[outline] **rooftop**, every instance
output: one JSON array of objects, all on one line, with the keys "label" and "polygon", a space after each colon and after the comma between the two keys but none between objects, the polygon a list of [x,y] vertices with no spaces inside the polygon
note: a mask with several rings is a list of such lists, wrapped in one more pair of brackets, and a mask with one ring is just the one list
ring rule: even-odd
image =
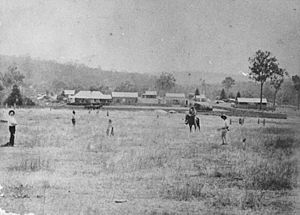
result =
[{"label": "rooftop", "polygon": [[[237,98],[237,102],[240,103],[260,103],[260,98]],[[263,98],[262,101],[262,103],[267,103],[267,99],[265,98]]]},{"label": "rooftop", "polygon": [[112,92],[112,97],[128,98],[138,98],[138,93],[136,92]]}]

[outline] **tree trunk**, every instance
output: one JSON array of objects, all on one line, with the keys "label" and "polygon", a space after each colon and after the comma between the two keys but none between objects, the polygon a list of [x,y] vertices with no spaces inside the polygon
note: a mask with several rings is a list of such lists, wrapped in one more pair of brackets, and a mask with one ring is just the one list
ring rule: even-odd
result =
[{"label": "tree trunk", "polygon": [[262,110],[262,101],[263,87],[263,82],[261,82],[260,96],[260,110]]},{"label": "tree trunk", "polygon": [[300,97],[300,91],[297,92],[298,96],[298,111],[299,109]]},{"label": "tree trunk", "polygon": [[275,104],[276,102],[276,98],[278,90],[275,90],[274,94],[273,103],[273,110],[275,110],[276,109]]}]

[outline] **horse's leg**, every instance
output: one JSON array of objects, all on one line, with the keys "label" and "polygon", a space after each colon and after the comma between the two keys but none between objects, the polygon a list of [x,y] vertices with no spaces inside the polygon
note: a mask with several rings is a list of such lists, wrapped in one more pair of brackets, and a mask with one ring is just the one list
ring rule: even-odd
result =
[{"label": "horse's leg", "polygon": [[199,133],[200,131],[200,120],[198,118],[197,122],[197,126],[199,129]]}]

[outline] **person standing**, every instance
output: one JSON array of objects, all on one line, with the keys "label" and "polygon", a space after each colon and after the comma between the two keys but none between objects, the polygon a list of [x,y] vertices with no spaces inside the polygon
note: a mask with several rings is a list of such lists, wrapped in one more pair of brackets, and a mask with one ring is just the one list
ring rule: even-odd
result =
[{"label": "person standing", "polygon": [[222,144],[220,145],[226,145],[228,144],[227,141],[226,137],[227,133],[229,130],[229,124],[227,118],[227,116],[223,115],[221,115],[221,117],[223,120],[223,126],[219,129],[217,130],[221,130],[221,132]]},{"label": "person standing", "polygon": [[72,119],[71,120],[74,127],[76,123],[75,113],[74,109],[72,112]]},{"label": "person standing", "polygon": [[112,122],[111,118],[110,120],[109,118],[108,125],[106,132],[107,136],[114,136],[114,128]]},{"label": "person standing", "polygon": [[8,120],[7,118],[8,128],[9,126],[10,137],[9,142],[4,145],[0,146],[3,147],[12,147],[14,146],[15,134],[16,130],[17,122],[14,116],[15,116],[15,112],[14,110],[10,110],[9,113]]}]

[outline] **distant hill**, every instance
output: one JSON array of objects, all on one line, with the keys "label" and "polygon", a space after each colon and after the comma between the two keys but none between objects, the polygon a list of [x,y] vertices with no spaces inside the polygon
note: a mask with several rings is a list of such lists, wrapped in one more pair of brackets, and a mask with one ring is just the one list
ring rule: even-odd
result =
[{"label": "distant hill", "polygon": [[174,72],[170,72],[175,76],[177,84],[184,85],[197,85],[201,84],[201,83],[204,79],[206,83],[213,84],[218,84],[222,82],[225,78],[229,76],[233,78],[236,82],[241,82],[248,81],[249,79],[241,74],[233,74],[217,73],[213,72],[193,71],[172,71]]},{"label": "distant hill", "polygon": [[152,88],[155,81],[155,76],[146,74],[109,71],[102,70],[101,68],[90,68],[84,65],[72,64],[64,64],[53,61],[39,60],[28,57],[0,56],[0,71],[3,75],[7,71],[8,67],[14,64],[17,65],[18,69],[26,76],[25,80],[27,84],[41,90],[58,90],[57,88],[63,87],[72,88],[87,89],[92,86],[99,86],[103,85],[113,89],[122,82],[129,81],[135,84],[140,88]]}]

